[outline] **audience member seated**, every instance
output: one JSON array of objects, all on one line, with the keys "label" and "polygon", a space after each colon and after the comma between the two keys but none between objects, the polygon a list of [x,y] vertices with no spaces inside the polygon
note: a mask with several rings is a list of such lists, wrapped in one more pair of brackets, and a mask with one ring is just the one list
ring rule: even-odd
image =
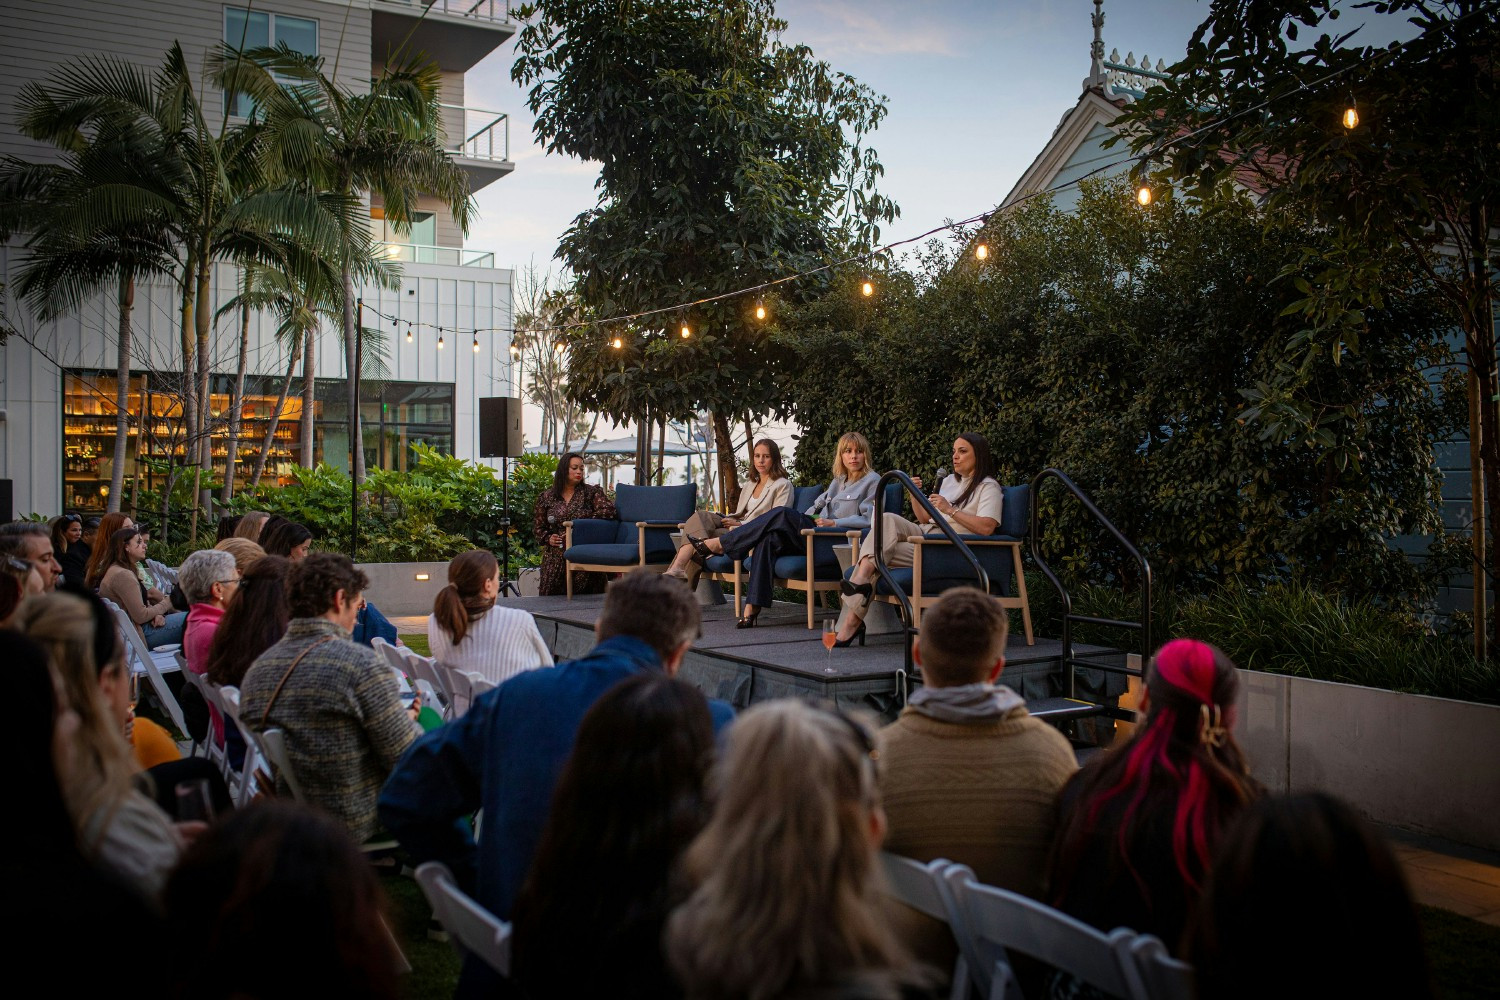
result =
[{"label": "audience member seated", "polygon": [[231,537],[220,541],[213,547],[217,550],[227,552],[234,558],[236,566],[242,578],[252,565],[266,554],[263,548],[257,543],[241,537]]},{"label": "audience member seated", "polygon": [[[539,494],[534,510],[533,534],[544,551],[539,576],[539,594],[544,597],[567,593],[566,562],[564,555],[566,521],[584,519],[613,519],[617,516],[614,504],[600,486],[584,483],[584,458],[575,452],[561,456],[551,487]],[[573,594],[595,594],[605,589],[606,574],[574,570],[572,590]]]},{"label": "audience member seated", "polygon": [[271,515],[262,511],[251,511],[243,515],[237,525],[234,532],[235,537],[242,538],[259,544],[261,535],[264,527]]},{"label": "audience member seated", "polygon": [[[715,538],[762,515],[788,505],[793,495],[790,481],[783,464],[779,446],[769,438],[755,442],[752,452],[751,488],[741,489],[739,503],[735,511],[727,516],[711,511],[698,511],[685,521],[683,529],[685,536],[703,539]],[[678,550],[672,563],[665,572],[680,579],[695,587],[703,569],[700,561],[690,579],[685,571],[695,554],[692,544],[684,544]]]},{"label": "audience member seated", "polygon": [[447,585],[438,594],[427,623],[431,655],[453,669],[475,672],[497,684],[525,670],[553,666],[553,660],[530,613],[523,610],[495,605],[499,589],[499,564],[490,552],[478,549],[463,553],[450,562]]},{"label": "audience member seated", "polygon": [[[306,558],[310,551],[311,531],[302,525],[273,514],[267,521],[261,533],[261,544],[266,554],[284,556],[294,564]],[[396,644],[398,637],[397,630],[376,607],[366,602],[360,607],[351,635],[354,641],[369,647],[373,638],[379,637],[392,644]]]},{"label": "audience member seated", "polygon": [[[367,579],[346,556],[317,552],[293,566],[288,583],[288,605],[292,617],[285,636],[254,661],[240,685],[242,718],[255,730],[283,729],[291,763],[306,797],[342,820],[358,840],[367,840],[376,830],[376,797],[392,767],[417,735],[416,706],[410,712],[402,703],[395,675],[371,650],[352,641],[349,636]],[[281,794],[290,794],[284,779],[278,779]]]},{"label": "audience member seated", "polygon": [[[924,862],[943,858],[970,866],[980,881],[1040,899],[1048,853],[1054,838],[1056,796],[1078,768],[1072,745],[1057,729],[1029,715],[1023,698],[1007,687],[994,685],[1004,667],[1007,615],[992,598],[971,587],[948,590],[927,612],[913,655],[923,682],[897,720],[880,731],[881,795],[888,820],[886,850]],[[903,935],[923,959],[940,968],[952,968],[956,944],[943,925],[912,912],[912,933]]]},{"label": "audience member seated", "polygon": [[1059,833],[1052,857],[1048,890],[1053,906],[1106,932],[1121,926],[1157,936],[1171,949],[1177,948],[1188,918],[1197,901],[1223,830],[1260,791],[1232,734],[1238,678],[1233,664],[1217,648],[1193,639],[1177,639],[1161,647],[1147,670],[1142,721],[1128,742],[1099,756],[1075,776],[1061,794]]},{"label": "audience member seated", "polygon": [[46,525],[36,522],[19,521],[0,525],[0,557],[10,557],[32,565],[41,578],[44,591],[49,592],[55,588],[62,572],[61,567],[55,557],[50,533]]},{"label": "audience member seated", "polygon": [[85,573],[89,548],[84,544],[82,520],[78,514],[64,514],[50,521],[49,529],[54,556],[59,565],[63,579],[70,583],[82,586],[85,582]]},{"label": "audience member seated", "polygon": [[[671,906],[669,887],[676,861],[707,819],[703,788],[714,750],[712,720],[704,695],[685,682],[652,672],[633,675],[608,690],[584,716],[572,753],[563,769],[532,869],[515,903],[512,977],[530,997],[573,996],[654,999],[681,995],[665,964],[661,946],[663,925]],[[589,961],[578,961],[579,941],[588,941]]]},{"label": "audience member seated", "polygon": [[123,609],[149,648],[182,642],[187,613],[172,610],[172,604],[168,596],[155,588],[146,586],[135,571],[136,563],[145,558],[147,543],[142,529],[133,526],[118,530],[107,540],[97,585],[98,593]]},{"label": "audience member seated", "polygon": [[46,591],[44,577],[32,563],[13,555],[0,555],[0,627],[5,627],[23,599],[34,594],[40,594]]},{"label": "audience member seated", "polygon": [[138,771],[123,733],[122,715],[128,719],[130,682],[124,649],[112,620],[102,621],[82,596],[66,593],[38,595],[24,603],[17,616],[16,626],[46,652],[62,703],[58,718],[58,772],[79,847],[87,858],[123,881],[154,905],[182,847],[182,839],[167,813],[138,789],[133,779]]},{"label": "audience member seated", "polygon": [[[992,535],[1000,527],[1004,492],[994,477],[995,467],[987,439],[978,433],[962,433],[954,440],[951,459],[954,473],[940,482],[938,492],[927,497],[944,521],[958,534]],[[837,637],[838,645],[847,645],[854,636],[863,634],[863,623],[878,575],[874,530],[863,539],[853,570],[843,586],[844,614]],[[914,505],[915,522],[889,510],[882,515],[880,554],[889,569],[913,566],[915,545],[905,540],[910,536],[941,533],[941,528],[920,505]]]},{"label": "audience member seated", "polygon": [[860,719],[789,698],[752,706],[730,729],[722,767],[716,772],[713,814],[706,828],[686,851],[682,867],[693,892],[670,916],[665,937],[667,958],[688,998],[837,997],[863,998],[923,996],[929,973],[915,964],[889,922],[881,894],[877,856],[886,824],[879,797],[875,735]]},{"label": "audience member seated", "polygon": [[172,959],[165,966],[169,996],[225,1000],[280,997],[347,997],[362,1000],[394,1000],[399,996],[398,951],[388,930],[387,905],[373,869],[339,822],[294,802],[268,801],[252,805],[213,825],[186,851],[164,894]]},{"label": "audience member seated", "polygon": [[178,571],[178,585],[183,591],[190,605],[184,632],[183,655],[189,670],[198,674],[206,673],[210,648],[216,631],[231,599],[238,589],[241,578],[234,557],[228,552],[212,549],[193,552],[186,557]]},{"label": "audience member seated", "polygon": [[[265,556],[255,561],[241,579],[238,590],[213,635],[206,663],[206,676],[211,683],[224,687],[239,687],[253,662],[286,634],[290,619],[287,597],[287,578],[291,565],[286,559],[276,556]],[[238,727],[230,726],[214,711],[215,736],[224,745],[232,767],[238,769],[242,766],[246,748]]]},{"label": "audience member seated", "polygon": [[116,531],[129,527],[134,527],[134,522],[128,515],[118,512],[104,514],[94,538],[90,543],[91,551],[86,568],[84,582],[85,588],[96,592],[105,569],[105,560],[108,553],[110,539]]},{"label": "audience member seated", "polygon": [[[0,630],[0,653],[13,709],[0,737],[8,770],[7,791],[13,803],[24,804],[25,822],[10,823],[0,871],[9,900],[25,909],[7,924],[7,949],[33,969],[47,970],[59,992],[82,996],[103,996],[119,992],[121,970],[133,968],[139,960],[141,941],[156,939],[161,928],[140,897],[120,879],[84,860],[62,788],[73,760],[71,740],[57,738],[59,726],[72,734],[79,720],[59,700],[43,649],[17,632]],[[78,961],[80,942],[87,942],[87,961]]]},{"label": "audience member seated", "polygon": [[[674,675],[700,628],[700,608],[683,586],[648,569],[639,569],[610,582],[595,629],[598,643],[587,655],[551,669],[522,672],[476,702],[464,716],[421,737],[397,767],[380,796],[380,818],[418,863],[432,859],[446,863],[464,885],[474,885],[477,901],[502,919],[508,919],[547,820],[557,778],[571,751],[582,718],[603,693],[623,679],[643,673]],[[495,978],[480,962],[466,961],[462,985],[467,996],[483,990]],[[733,712],[726,703],[710,701],[716,731],[728,724]],[[484,811],[482,840],[477,847],[465,820],[482,807]]]},{"label": "audience member seated", "polygon": [[1380,833],[1345,804],[1323,792],[1268,797],[1248,807],[1225,833],[1187,940],[1186,957],[1195,965],[1198,994],[1204,1000],[1249,1000],[1279,995],[1427,998],[1433,996],[1417,913],[1400,864]]},{"label": "audience member seated", "polygon": [[227,538],[234,537],[241,517],[237,515],[223,515],[218,519],[215,543],[222,541]]},{"label": "audience member seated", "polygon": [[863,434],[848,432],[839,438],[833,462],[833,478],[827,490],[818,496],[806,514],[783,505],[715,538],[705,540],[689,534],[687,540],[699,564],[713,555],[722,554],[738,560],[755,553],[750,565],[745,608],[737,627],[754,627],[761,609],[771,604],[775,561],[782,556],[805,553],[805,544],[801,532],[815,527],[857,529],[868,527],[880,474],[870,468],[870,444]]}]

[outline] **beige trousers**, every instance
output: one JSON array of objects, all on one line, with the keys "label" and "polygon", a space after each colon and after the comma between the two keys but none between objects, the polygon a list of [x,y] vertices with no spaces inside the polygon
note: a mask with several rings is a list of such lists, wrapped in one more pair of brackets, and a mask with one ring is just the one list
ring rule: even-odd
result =
[{"label": "beige trousers", "polygon": [[717,537],[730,529],[724,527],[724,515],[709,511],[699,511],[691,515],[683,522],[685,534],[702,539]]},{"label": "beige trousers", "polygon": [[[914,558],[914,544],[905,540],[908,536],[924,534],[922,526],[897,514],[888,512],[882,515],[882,555],[887,566],[891,568],[912,567]],[[859,560],[875,557],[875,533],[872,529],[865,537],[860,546]]]}]

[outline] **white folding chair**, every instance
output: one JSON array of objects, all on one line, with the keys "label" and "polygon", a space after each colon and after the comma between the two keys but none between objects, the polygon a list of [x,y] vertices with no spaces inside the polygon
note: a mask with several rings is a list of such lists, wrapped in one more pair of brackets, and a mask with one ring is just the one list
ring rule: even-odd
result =
[{"label": "white folding chair", "polygon": [[[258,791],[262,777],[269,778],[271,765],[259,735],[243,723],[239,709],[239,691],[237,687],[229,686],[220,687],[210,684],[216,693],[224,713],[226,726],[233,725],[239,732],[246,749],[241,769],[241,780],[235,804],[242,806],[248,803]],[[274,793],[274,782],[265,790]]]},{"label": "white folding chair", "polygon": [[260,743],[266,754],[267,758],[281,780],[285,782],[295,801],[307,803],[300,782],[293,767],[286,744],[284,731],[279,728],[272,727],[259,733]]},{"label": "white folding chair", "polygon": [[1044,962],[1115,997],[1132,998],[1142,995],[1143,988],[1130,949],[1138,935],[1132,930],[1117,928],[1106,935],[1082,922],[1027,897],[977,882],[968,866],[953,865],[944,876],[963,925],[954,932],[966,934],[970,941],[965,954],[995,953],[992,961],[973,965],[971,973],[981,993],[995,1000],[1018,994],[1008,952],[1012,950]]},{"label": "white folding chair", "polygon": [[437,661],[434,668],[450,693],[450,719],[457,719],[466,713],[471,706],[476,693],[474,689],[474,682],[485,680],[476,672],[459,670]]},{"label": "white folding chair", "polygon": [[1141,934],[1137,937],[1130,948],[1130,953],[1137,965],[1137,970],[1143,990],[1134,1000],[1195,1000],[1196,988],[1193,967],[1188,963],[1172,957],[1161,940],[1152,935]]},{"label": "white folding chair", "polygon": [[[210,718],[204,740],[200,743],[195,743],[195,751],[199,746],[204,750],[203,756],[211,762],[217,765],[226,780],[233,784],[234,776],[224,748],[214,738],[212,719]],[[179,652],[177,656],[186,683],[198,690],[205,703],[212,708],[218,709],[222,718],[223,713],[218,695],[203,675],[187,670]]]},{"label": "white folding chair", "polygon": [[425,657],[406,647],[394,647],[405,663],[407,675],[413,678],[429,704],[446,719],[451,718],[453,697],[443,673],[437,669],[437,661],[430,657]]},{"label": "white folding chair", "polygon": [[475,700],[482,695],[498,686],[496,683],[476,673],[472,673],[472,696]]},{"label": "white folding chair", "polygon": [[[961,947],[963,940],[960,929],[955,925],[961,922],[945,880],[945,874],[954,864],[946,859],[936,859],[926,864],[884,851],[879,854],[885,877],[885,888],[888,894],[897,901],[949,927]],[[952,973],[951,1000],[964,1000],[968,993],[969,983],[967,959],[960,946],[960,953]]]},{"label": "white folding chair", "polygon": [[511,925],[500,920],[459,889],[450,870],[440,862],[429,861],[416,868],[416,878],[438,921],[449,933],[456,949],[462,954],[471,952],[503,976],[509,976],[511,953]]},{"label": "white folding chair", "polygon": [[154,695],[180,734],[188,736],[188,729],[180,706],[175,696],[164,680],[163,673],[179,670],[173,650],[150,650],[124,610],[106,599],[101,599],[114,616],[121,634],[126,644],[128,662],[133,661],[132,669],[147,676]]}]

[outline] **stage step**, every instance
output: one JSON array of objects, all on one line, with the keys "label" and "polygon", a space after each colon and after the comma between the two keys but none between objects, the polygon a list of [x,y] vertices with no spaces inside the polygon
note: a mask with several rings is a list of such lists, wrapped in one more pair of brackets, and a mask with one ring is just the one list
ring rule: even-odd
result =
[{"label": "stage step", "polygon": [[1050,722],[1055,722],[1099,714],[1103,712],[1103,707],[1094,703],[1066,697],[1053,697],[1055,698],[1034,699],[1027,702],[1026,706],[1029,713],[1033,716],[1045,719]]}]

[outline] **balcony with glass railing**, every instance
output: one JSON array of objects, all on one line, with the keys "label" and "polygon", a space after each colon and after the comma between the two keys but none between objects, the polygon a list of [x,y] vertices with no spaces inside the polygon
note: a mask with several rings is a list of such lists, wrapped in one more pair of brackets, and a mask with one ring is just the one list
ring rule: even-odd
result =
[{"label": "balcony with glass railing", "polygon": [[447,138],[445,149],[468,175],[471,191],[476,191],[512,171],[514,166],[509,157],[509,117],[506,113],[453,105],[442,105],[443,123]]},{"label": "balcony with glass railing", "polygon": [[376,0],[371,4],[371,60],[383,64],[392,52],[400,50],[410,53],[425,52],[444,70],[465,72],[515,34],[518,25],[511,17],[510,0]]},{"label": "balcony with glass railing", "polygon": [[389,261],[409,263],[486,268],[493,268],[497,266],[494,253],[457,247],[448,247],[390,242],[380,244],[382,257]]}]

